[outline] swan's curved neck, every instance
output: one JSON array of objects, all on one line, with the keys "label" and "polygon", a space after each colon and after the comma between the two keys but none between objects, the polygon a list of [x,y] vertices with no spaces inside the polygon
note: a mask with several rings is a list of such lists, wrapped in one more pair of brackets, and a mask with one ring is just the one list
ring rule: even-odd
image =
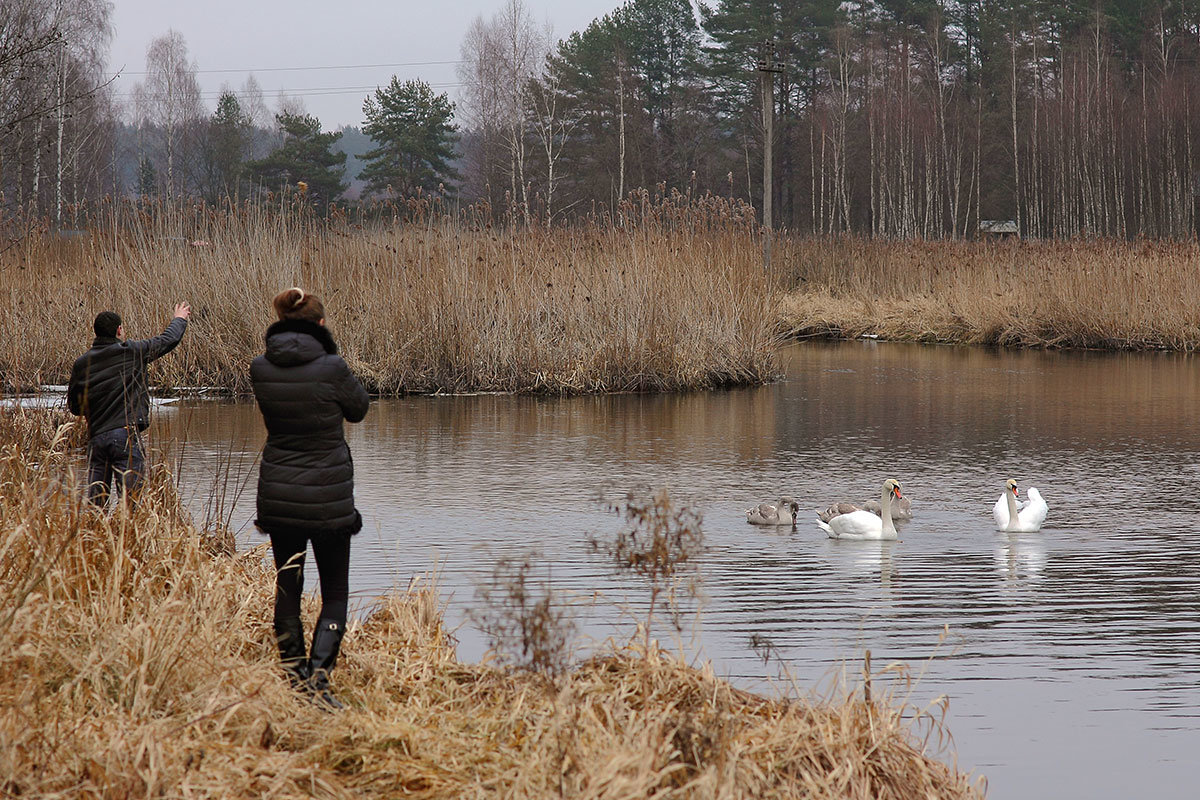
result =
[{"label": "swan's curved neck", "polygon": [[1006,489],[1006,495],[1009,514],[1009,519],[1007,528],[1011,530],[1017,528],[1019,520],[1019,513],[1014,493],[1010,490]]},{"label": "swan's curved neck", "polygon": [[896,533],[891,510],[892,492],[885,487],[881,494],[881,517],[883,524],[883,532],[892,534]]}]

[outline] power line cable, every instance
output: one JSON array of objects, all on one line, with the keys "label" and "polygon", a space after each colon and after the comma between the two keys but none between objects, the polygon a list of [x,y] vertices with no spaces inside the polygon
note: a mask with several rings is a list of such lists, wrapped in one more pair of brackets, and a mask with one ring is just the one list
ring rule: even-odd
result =
[{"label": "power line cable", "polygon": [[[293,96],[315,96],[368,91],[372,91],[382,87],[378,84],[359,86],[323,87],[301,88],[283,88],[275,90],[263,89],[263,95],[280,92]],[[219,98],[225,90],[203,90],[198,94],[202,98],[206,99]],[[454,83],[428,83],[429,87],[433,89],[456,88],[463,86],[461,82]],[[117,98],[130,99],[135,95],[131,92],[116,93]],[[231,90],[235,94],[239,93],[235,90]]]},{"label": "power line cable", "polygon": [[[405,62],[350,65],[303,66],[289,67],[273,67],[256,69],[252,68],[229,68],[192,70],[197,74],[248,73],[298,71],[331,70],[428,66],[447,65],[465,63],[461,60],[445,60],[441,61]],[[119,70],[113,75],[147,75],[147,71],[131,71]]]}]

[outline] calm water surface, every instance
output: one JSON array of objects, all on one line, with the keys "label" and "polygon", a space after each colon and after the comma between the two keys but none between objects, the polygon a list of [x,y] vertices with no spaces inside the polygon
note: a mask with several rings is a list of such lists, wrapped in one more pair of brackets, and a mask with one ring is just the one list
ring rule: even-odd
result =
[{"label": "calm water surface", "polygon": [[[783,351],[786,380],[763,388],[704,394],[546,399],[504,396],[428,397],[376,401],[365,423],[348,427],[365,527],[354,543],[352,585],[364,606],[381,592],[437,567],[463,659],[479,659],[487,642],[464,618],[498,558],[538,551],[539,575],[583,603],[577,618],[586,637],[628,636],[633,624],[619,606],[638,608],[646,596],[633,579],[612,576],[603,558],[589,551],[587,535],[615,533],[618,524],[596,501],[598,491],[662,485],[703,512],[707,549],[702,565],[706,601],[690,648],[738,684],[757,689],[784,669],[804,687],[833,685],[843,670],[856,677],[866,648],[878,667],[898,661],[920,676],[914,702],[949,697],[948,723],[961,765],[988,776],[991,798],[1195,798],[1200,792],[1200,418],[1200,367],[1186,356],[1018,352],[854,342],[797,344]],[[187,435],[183,486],[200,514],[216,487],[248,545],[260,540],[249,527],[262,426],[254,405],[194,401],[158,415],[158,435]],[[899,478],[916,514],[894,544],[827,540],[812,520],[829,501],[872,498],[885,477]],[[1045,529],[1035,535],[994,532],[990,508],[1009,476],[1041,489],[1051,508]],[[796,531],[747,526],[744,509],[783,493],[795,495],[804,509]],[[778,657],[765,665],[750,643],[769,640]]]}]

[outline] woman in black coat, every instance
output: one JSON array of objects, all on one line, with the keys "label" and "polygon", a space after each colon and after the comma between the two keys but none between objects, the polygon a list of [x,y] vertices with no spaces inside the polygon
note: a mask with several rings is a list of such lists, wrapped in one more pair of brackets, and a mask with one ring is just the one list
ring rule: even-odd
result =
[{"label": "woman in black coat", "polygon": [[[309,692],[330,708],[342,708],[329,689],[328,674],[336,662],[347,617],[350,537],[361,529],[362,521],[354,503],[352,458],[344,436],[343,421],[358,422],[366,416],[370,397],[339,355],[325,324],[324,308],[317,297],[294,287],[279,294],[273,301],[279,320],[267,329],[265,354],[254,359],[251,366],[251,383],[269,435],[262,454],[257,494],[257,527],[270,536],[277,572],[274,629],[285,670],[296,687]],[[299,613],[307,543],[311,541],[320,579],[322,606],[309,655],[305,658],[305,636]]]}]

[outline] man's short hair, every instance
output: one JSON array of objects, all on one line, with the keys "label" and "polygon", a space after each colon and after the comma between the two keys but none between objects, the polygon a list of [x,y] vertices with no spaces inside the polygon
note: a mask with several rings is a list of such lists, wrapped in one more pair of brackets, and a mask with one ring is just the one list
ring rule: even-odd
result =
[{"label": "man's short hair", "polygon": [[96,316],[93,327],[96,336],[114,338],[117,336],[118,329],[122,324],[121,318],[116,312],[110,311],[103,311]]}]

